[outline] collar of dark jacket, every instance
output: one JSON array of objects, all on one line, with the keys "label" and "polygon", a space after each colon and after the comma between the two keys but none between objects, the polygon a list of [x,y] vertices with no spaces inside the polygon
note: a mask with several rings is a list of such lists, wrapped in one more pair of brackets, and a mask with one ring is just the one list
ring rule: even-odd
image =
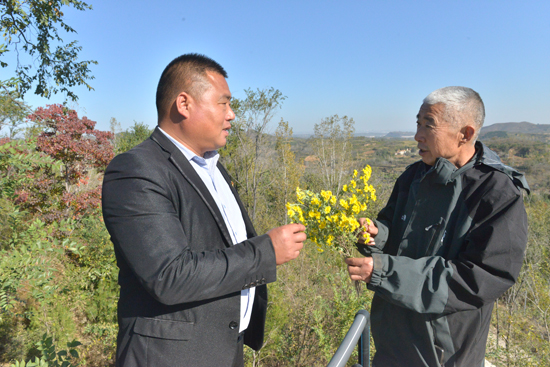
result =
[{"label": "collar of dark jacket", "polygon": [[479,141],[476,141],[476,152],[480,151],[477,155],[475,165],[482,164],[486,165],[507,175],[513,182],[516,187],[526,190],[527,193],[530,194],[530,189],[524,175],[516,170],[502,163],[502,162],[496,153],[489,149],[486,145]]},{"label": "collar of dark jacket", "polygon": [[464,172],[468,170],[474,166],[474,160],[472,160],[465,165],[460,168],[458,168],[448,160],[440,157],[436,161],[434,165],[432,166],[425,165],[426,172],[424,178],[429,177],[432,183],[437,184],[446,185],[454,181]]}]

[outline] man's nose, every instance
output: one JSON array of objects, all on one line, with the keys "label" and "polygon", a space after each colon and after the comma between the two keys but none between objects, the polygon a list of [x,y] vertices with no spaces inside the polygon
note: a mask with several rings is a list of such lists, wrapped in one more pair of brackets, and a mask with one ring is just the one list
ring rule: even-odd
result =
[{"label": "man's nose", "polygon": [[228,121],[230,121],[234,120],[236,116],[231,107],[229,107],[228,115],[226,117]]},{"label": "man's nose", "polygon": [[424,137],[422,133],[421,135],[420,129],[417,128],[416,132],[414,136],[415,141],[420,142],[424,140]]}]

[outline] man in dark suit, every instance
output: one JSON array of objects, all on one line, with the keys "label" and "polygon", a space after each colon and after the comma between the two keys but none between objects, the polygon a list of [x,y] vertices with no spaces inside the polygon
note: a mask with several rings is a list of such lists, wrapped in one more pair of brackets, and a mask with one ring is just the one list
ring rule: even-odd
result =
[{"label": "man in dark suit", "polygon": [[117,347],[117,366],[152,366],[157,367],[194,366],[243,366],[243,343],[256,350],[262,347],[267,303],[267,283],[276,281],[276,267],[298,256],[306,236],[302,225],[292,224],[276,228],[261,236],[257,235],[224,167],[219,162],[216,150],[224,146],[234,115],[230,106],[231,94],[226,81],[227,73],[218,63],[202,55],[188,54],[174,59],[165,69],[158,84],[157,94],[158,126],[149,139],[131,150],[116,157],[106,170],[103,187],[103,217],[112,239],[119,268],[120,299],[118,306],[119,333]]}]

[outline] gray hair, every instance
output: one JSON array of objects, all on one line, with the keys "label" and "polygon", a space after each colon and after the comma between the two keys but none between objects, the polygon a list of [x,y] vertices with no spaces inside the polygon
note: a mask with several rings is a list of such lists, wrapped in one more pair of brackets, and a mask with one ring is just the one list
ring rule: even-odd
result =
[{"label": "gray hair", "polygon": [[423,101],[424,104],[431,105],[441,103],[445,105],[444,119],[456,127],[460,128],[466,125],[468,121],[472,121],[476,130],[474,141],[477,137],[483,125],[485,116],[485,110],[483,102],[478,93],[469,88],[458,86],[451,86],[436,90],[429,94]]}]

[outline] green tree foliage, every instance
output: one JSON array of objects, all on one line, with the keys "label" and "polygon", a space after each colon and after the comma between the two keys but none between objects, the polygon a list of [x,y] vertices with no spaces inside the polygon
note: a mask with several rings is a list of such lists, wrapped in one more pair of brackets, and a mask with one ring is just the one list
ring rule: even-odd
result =
[{"label": "green tree foliage", "polygon": [[[15,69],[15,77],[8,80],[0,81],[0,85],[10,88],[15,88],[21,97],[36,83],[35,94],[48,98],[53,94],[60,92],[64,93],[74,101],[78,98],[71,88],[80,85],[84,85],[90,90],[94,89],[86,82],[93,78],[89,66],[97,61],[78,61],[78,55],[81,49],[76,40],[65,43],[60,35],[60,31],[68,33],[76,33],[74,29],[65,22],[63,10],[68,6],[83,11],[92,7],[86,3],[78,0],[1,0],[0,5],[0,28],[4,37],[4,43],[0,45],[0,67],[9,67],[5,57],[9,51],[16,54]],[[31,60],[23,59],[21,55],[27,55]],[[35,70],[32,65],[38,65]]]},{"label": "green tree foliage", "polygon": [[4,90],[0,90],[0,134],[4,135],[11,139],[15,138],[21,130],[25,122],[25,118],[30,114],[30,107],[23,101],[17,98],[14,92],[10,93]]},{"label": "green tree foliage", "polygon": [[[149,126],[142,122],[138,122],[134,121],[134,125],[125,131],[118,133],[115,138],[115,153],[119,154],[129,150],[135,146],[139,144],[148,138],[152,133],[154,129],[149,128]],[[116,132],[116,119],[113,126]],[[113,123],[113,120],[110,121]]]},{"label": "green tree foliage", "polygon": [[75,348],[81,345],[81,343],[77,341],[67,342],[67,348],[69,349],[57,351],[57,349],[53,342],[53,338],[44,334],[41,340],[37,344],[37,348],[42,354],[41,358],[35,357],[34,362],[17,361],[15,364],[11,364],[10,367],[75,367],[79,365],[79,354]]}]

